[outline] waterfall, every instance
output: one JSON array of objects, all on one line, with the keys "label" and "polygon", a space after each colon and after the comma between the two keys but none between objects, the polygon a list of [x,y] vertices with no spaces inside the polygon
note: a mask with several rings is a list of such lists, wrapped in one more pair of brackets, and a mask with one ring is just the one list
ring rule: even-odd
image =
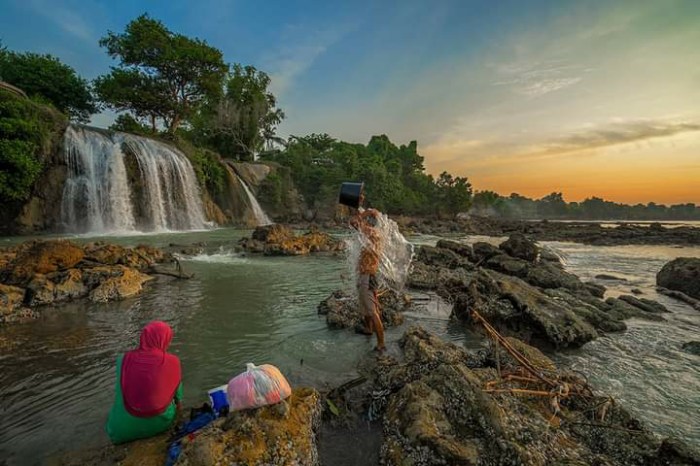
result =
[{"label": "waterfall", "polygon": [[71,125],[66,129],[64,152],[68,169],[68,176],[64,189],[61,210],[62,222],[70,232],[92,232],[157,231],[201,229],[207,227],[196,178],[192,167],[185,155],[173,147],[154,140],[123,133],[111,133]]},{"label": "waterfall", "polygon": [[256,198],[253,194],[250,189],[242,178],[236,173],[236,176],[242,185],[250,203],[257,226],[269,225],[273,223],[271,219],[267,215],[262,208]]}]

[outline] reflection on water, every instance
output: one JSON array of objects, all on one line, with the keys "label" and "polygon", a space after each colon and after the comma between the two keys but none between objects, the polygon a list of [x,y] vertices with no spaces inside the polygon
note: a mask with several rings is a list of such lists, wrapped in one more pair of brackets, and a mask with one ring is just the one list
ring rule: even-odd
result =
[{"label": "reflection on water", "polygon": [[[111,304],[72,303],[57,310],[46,309],[39,321],[0,329],[0,413],[0,464],[5,457],[12,464],[34,464],[59,450],[73,450],[106,444],[108,440],[102,429],[113,397],[114,363],[118,354],[133,347],[144,324],[153,319],[165,320],[173,326],[175,334],[171,350],[181,358],[184,373],[185,403],[191,405],[204,401],[207,389],[223,384],[245,368],[246,362],[277,364],[293,385],[311,385],[322,388],[338,384],[354,376],[357,364],[374,346],[373,339],[342,330],[329,331],[323,318],[317,316],[316,306],[332,291],[344,285],[340,276],[345,272],[346,262],[330,256],[278,258],[238,255],[225,247],[210,254],[203,254],[182,262],[186,270],[196,276],[190,280],[158,279],[138,298]],[[420,295],[427,309],[408,316],[406,326],[415,321],[460,344],[468,339],[460,326],[448,323],[450,307]],[[124,244],[156,244],[232,241],[230,245],[247,232],[226,230],[182,234],[137,236],[105,239]],[[405,328],[387,331],[387,342],[397,341]],[[82,237],[78,241],[89,241],[94,239]]]}]

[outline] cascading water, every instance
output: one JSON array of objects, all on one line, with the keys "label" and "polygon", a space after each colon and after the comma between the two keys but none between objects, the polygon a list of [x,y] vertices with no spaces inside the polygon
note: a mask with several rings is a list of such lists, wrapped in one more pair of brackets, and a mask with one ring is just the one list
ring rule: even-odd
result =
[{"label": "cascading water", "polygon": [[[61,217],[66,229],[72,232],[85,232],[156,231],[202,229],[207,226],[195,174],[186,156],[174,148],[154,140],[123,133],[109,133],[70,125],[65,132],[65,155],[68,168],[68,176],[63,193]],[[126,164],[128,156],[132,156],[136,167],[130,178]]]},{"label": "cascading water", "polygon": [[237,173],[236,175],[239,181],[242,185],[250,203],[257,226],[269,225],[273,223],[272,221],[264,211],[255,197],[247,185]]}]

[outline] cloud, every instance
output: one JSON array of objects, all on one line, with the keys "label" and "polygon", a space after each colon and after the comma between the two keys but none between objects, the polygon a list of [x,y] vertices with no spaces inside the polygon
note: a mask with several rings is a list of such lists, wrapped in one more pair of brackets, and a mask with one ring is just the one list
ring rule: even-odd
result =
[{"label": "cloud", "polygon": [[700,123],[683,121],[645,120],[637,120],[633,121],[615,122],[599,127],[577,131],[567,136],[553,140],[543,145],[542,152],[549,153],[566,153],[611,146],[634,142],[639,142],[651,139],[666,137],[689,132],[700,131]]},{"label": "cloud", "polygon": [[58,2],[48,2],[41,0],[33,0],[26,3],[31,9],[55,24],[67,33],[86,41],[95,42],[95,37],[91,28],[85,20],[75,11],[68,6],[62,5]]},{"label": "cloud", "polygon": [[507,63],[496,67],[500,79],[492,85],[497,86],[508,86],[513,92],[530,97],[539,97],[555,91],[575,85],[583,79],[583,74],[591,71],[591,69],[569,64],[562,61],[549,61],[529,64],[525,63]]},{"label": "cloud", "polygon": [[354,29],[355,25],[351,23],[344,25],[337,25],[333,29],[321,30],[314,30],[301,25],[288,25],[283,32],[280,42],[284,44],[275,51],[262,58],[266,69],[270,70],[271,83],[270,87],[273,93],[278,96],[283,96],[294,84],[297,79],[313,65],[315,61],[333,45]]}]

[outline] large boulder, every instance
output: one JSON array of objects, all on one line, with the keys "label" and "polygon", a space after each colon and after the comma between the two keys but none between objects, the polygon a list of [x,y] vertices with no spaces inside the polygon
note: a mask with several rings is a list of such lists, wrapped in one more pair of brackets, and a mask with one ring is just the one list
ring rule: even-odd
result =
[{"label": "large boulder", "polygon": [[26,285],[37,274],[45,274],[74,267],[85,257],[82,248],[67,240],[53,240],[51,241],[37,241],[21,249],[12,263],[8,265],[9,270],[6,269],[4,281],[9,284],[18,285]]},{"label": "large boulder", "polygon": [[322,407],[320,394],[315,389],[295,389],[289,399],[276,405],[230,413],[226,418],[216,421],[213,426],[202,431],[194,441],[185,444],[178,464],[193,466],[207,466],[216,464],[229,465],[283,465],[316,466],[320,465],[317,446],[317,438],[321,422]]},{"label": "large boulder", "polygon": [[537,245],[522,234],[516,233],[510,236],[508,240],[500,244],[499,248],[511,256],[531,262],[533,262],[537,260],[539,253],[539,249]]},{"label": "large boulder", "polygon": [[658,272],[656,279],[657,285],[672,290],[679,291],[695,299],[700,299],[700,258],[678,258],[664,265],[662,269]]},{"label": "large boulder", "polygon": [[105,302],[124,299],[138,295],[143,290],[143,284],[154,278],[136,270],[120,265],[110,267],[112,269],[107,273],[112,276],[100,282],[98,286],[91,291],[89,295],[90,300],[94,302]]},{"label": "large boulder", "polygon": [[[362,330],[364,323],[363,317],[360,311],[357,297],[349,294],[342,290],[337,290],[319,304],[317,310],[319,315],[325,315],[327,323],[330,328],[353,328],[358,331]],[[407,295],[402,295],[392,290],[388,290],[379,297],[379,302],[382,322],[387,327],[392,327],[400,325],[404,322],[404,318],[403,313],[411,307],[410,297]]]}]

